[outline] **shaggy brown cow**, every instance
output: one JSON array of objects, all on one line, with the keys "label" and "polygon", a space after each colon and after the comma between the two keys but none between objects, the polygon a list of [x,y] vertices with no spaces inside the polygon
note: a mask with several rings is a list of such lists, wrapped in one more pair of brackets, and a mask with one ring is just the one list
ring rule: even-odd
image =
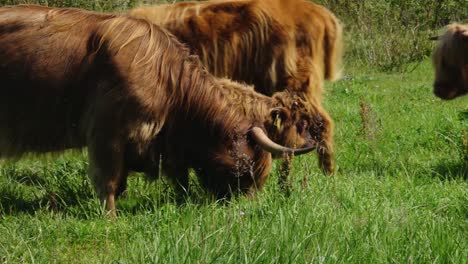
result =
[{"label": "shaggy brown cow", "polygon": [[[266,96],[255,92],[253,88],[227,79],[221,79],[219,82],[221,91],[225,97],[229,99],[228,107],[232,110],[240,112],[261,123],[266,130],[269,138],[276,142],[280,142],[282,145],[290,147],[305,146],[310,142],[320,142],[323,136],[323,120],[316,108],[311,105],[299,94],[292,94],[288,91],[278,92],[271,97]],[[172,162],[167,157],[163,157],[163,170],[177,170],[178,179],[176,185],[181,193],[185,192],[188,186],[188,168],[181,165],[177,158],[172,158]],[[170,139],[168,144],[166,153],[171,151]],[[123,185],[121,191],[126,190]],[[312,136],[309,131],[313,131]]]},{"label": "shaggy brown cow", "polygon": [[[177,161],[183,167],[197,168],[202,184],[218,195],[225,195],[229,190],[250,193],[262,186],[267,178],[271,163],[271,154],[263,150],[290,153],[294,150],[273,143],[266,135],[262,123],[248,115],[232,109],[222,89],[226,81],[216,79],[204,70],[197,57],[189,55],[189,51],[165,30],[143,20],[71,9],[54,9],[37,6],[17,6],[0,8],[0,121],[0,157],[21,156],[25,152],[41,153],[88,146],[90,174],[99,197],[111,214],[115,216],[115,195],[123,185],[130,170],[142,170],[150,174],[160,153],[170,161]],[[301,153],[309,151],[314,143],[307,134],[305,140],[301,141],[307,148],[297,151]],[[304,120],[311,122],[306,112],[297,122],[298,126],[304,126]],[[178,174],[168,169],[169,177],[178,178]]]},{"label": "shaggy brown cow", "polygon": [[447,26],[444,34],[440,37],[436,48],[433,54],[433,62],[435,71],[434,94],[443,99],[449,100],[463,95],[468,94],[468,24],[460,24],[454,23]]},{"label": "shaggy brown cow", "polygon": [[332,13],[322,6],[303,0],[241,0],[237,1],[219,1],[185,2],[138,8],[129,11],[130,15],[147,19],[170,30],[181,41],[188,44],[192,51],[200,56],[203,62],[215,76],[225,77],[255,85],[256,90],[267,95],[285,89],[305,93],[312,104],[318,108],[324,118],[325,135],[324,139],[317,149],[319,153],[319,165],[326,172],[333,173],[333,123],[326,111],[321,106],[324,79],[333,80],[339,76],[341,64],[341,41],[342,31],[340,23]]}]

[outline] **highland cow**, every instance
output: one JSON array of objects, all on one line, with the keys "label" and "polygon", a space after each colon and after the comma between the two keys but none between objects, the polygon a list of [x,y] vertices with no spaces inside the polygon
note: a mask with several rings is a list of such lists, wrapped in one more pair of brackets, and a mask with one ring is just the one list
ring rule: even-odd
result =
[{"label": "highland cow", "polygon": [[[129,171],[140,170],[149,174],[158,166],[159,155],[178,163],[176,168],[195,168],[202,183],[208,190],[222,196],[231,191],[249,194],[261,188],[267,178],[271,164],[271,153],[291,153],[296,150],[276,144],[267,137],[264,125],[251,116],[233,109],[222,88],[225,82],[210,75],[201,65],[198,58],[194,56],[167,31],[146,21],[129,17],[83,11],[76,9],[56,9],[38,6],[0,7],[0,78],[2,82],[0,89],[0,157],[18,157],[25,153],[44,153],[84,147],[88,148],[91,177],[98,195],[112,216],[116,215],[115,206],[116,195],[123,188]],[[297,150],[298,155],[309,151],[315,146],[311,136],[305,133],[304,148]],[[166,170],[170,178],[181,178],[177,171],[168,166]],[[299,126],[305,125],[302,118],[297,121]],[[310,131],[308,125],[303,128]]]},{"label": "highland cow", "polygon": [[454,23],[447,26],[445,32],[442,36],[437,38],[439,41],[433,55],[433,62],[435,70],[434,94],[439,97],[446,100],[450,100],[468,93],[468,24],[460,24]]},{"label": "highland cow", "polygon": [[[323,118],[317,108],[309,104],[302,94],[289,93],[289,91],[277,92],[271,97],[260,94],[254,91],[253,87],[248,86],[226,79],[219,79],[220,90],[229,101],[228,105],[231,110],[240,112],[248,116],[263,125],[269,138],[285,146],[293,148],[320,143],[323,137],[324,132],[323,123]],[[163,171],[170,170],[178,170],[175,174],[179,175],[176,181],[179,193],[185,193],[188,187],[188,175],[187,168],[182,167],[174,157],[172,163],[169,158],[162,156]],[[166,153],[170,152],[170,140],[167,140],[168,144]],[[273,155],[277,158],[282,158],[284,155]],[[281,175],[284,182],[287,175]],[[154,168],[153,171],[159,171]],[[123,186],[122,190],[126,190]]]},{"label": "highland cow", "polygon": [[321,113],[325,130],[324,137],[318,148],[319,164],[324,172],[332,173],[334,169],[333,158],[333,122],[321,105],[324,79],[334,80],[340,76],[342,43],[341,44],[342,29],[338,20],[331,12],[322,6],[303,0],[246,0],[236,1],[219,1],[185,2],[135,8],[128,13],[133,16],[146,19],[167,29],[181,41],[187,44],[193,53],[198,54],[210,72],[217,76],[224,77],[254,85],[255,90],[267,95],[286,89],[290,91],[304,93],[310,102],[316,106]]}]

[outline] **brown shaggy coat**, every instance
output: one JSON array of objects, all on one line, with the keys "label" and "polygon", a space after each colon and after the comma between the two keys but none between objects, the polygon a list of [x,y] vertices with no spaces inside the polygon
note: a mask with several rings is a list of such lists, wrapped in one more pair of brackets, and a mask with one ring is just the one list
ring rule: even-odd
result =
[{"label": "brown shaggy coat", "polygon": [[[260,94],[254,91],[253,88],[227,79],[220,79],[218,83],[221,91],[225,97],[229,99],[228,107],[232,110],[243,114],[263,125],[270,139],[284,146],[293,148],[314,146],[320,143],[324,135],[323,118],[319,111],[299,94],[293,94],[288,91],[278,92],[271,97]],[[187,167],[183,167],[178,161],[180,158],[175,157],[169,158],[163,155],[162,159],[163,165],[163,171],[174,171],[178,176],[175,180],[180,192],[185,192],[188,185],[188,174]],[[171,144],[166,149],[165,153],[171,153]],[[166,142],[172,142],[168,139]]]},{"label": "brown shaggy coat", "polygon": [[327,172],[333,172],[333,122],[327,113],[321,106],[324,79],[333,80],[339,77],[341,68],[342,38],[342,28],[336,17],[324,7],[304,0],[229,0],[222,1],[182,2],[178,3],[136,8],[128,13],[133,16],[147,19],[169,30],[181,41],[188,44],[193,53],[198,54],[210,72],[217,76],[226,77],[254,85],[255,90],[267,95],[286,89],[292,91],[305,93],[309,101],[318,108],[324,118],[325,137],[318,149],[320,166]]},{"label": "brown shaggy coat", "polygon": [[443,99],[449,100],[463,95],[468,94],[468,24],[460,24],[454,23],[447,26],[444,34],[440,37],[436,48],[433,54],[433,62],[435,70],[434,93],[437,96]]},{"label": "brown shaggy coat", "polygon": [[[232,109],[222,89],[226,82],[215,78],[202,68],[197,57],[190,56],[188,50],[166,31],[146,21],[122,16],[101,14],[73,9],[54,9],[37,6],[0,7],[0,113],[0,157],[21,156],[25,152],[42,153],[88,146],[90,174],[98,194],[109,210],[115,216],[115,196],[122,188],[130,170],[141,170],[152,174],[159,161],[159,154],[179,163],[175,168],[196,168],[202,183],[208,190],[221,196],[237,190],[243,193],[250,193],[262,187],[267,177],[271,164],[271,155],[263,150],[250,135],[250,130],[255,126],[265,129],[260,122],[249,115]],[[177,178],[178,174],[168,169],[169,177]]]},{"label": "brown shaggy coat", "polygon": [[325,79],[333,80],[339,76],[341,55],[341,27],[335,16],[322,6],[303,0],[230,0],[222,1],[183,2],[136,8],[128,13],[133,16],[147,19],[156,24],[164,26],[183,42],[189,44],[190,49],[199,56],[210,72],[219,77],[228,76],[232,79],[252,84],[258,92],[269,95],[287,88],[291,90],[305,92],[316,98],[321,96],[323,91],[322,82]]}]

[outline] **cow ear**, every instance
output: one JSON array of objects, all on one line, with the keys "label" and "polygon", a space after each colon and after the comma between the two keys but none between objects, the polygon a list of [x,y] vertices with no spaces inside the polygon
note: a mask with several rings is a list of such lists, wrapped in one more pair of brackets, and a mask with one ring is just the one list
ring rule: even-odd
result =
[{"label": "cow ear", "polygon": [[289,113],[287,109],[283,107],[275,107],[277,108],[273,108],[270,112],[270,115],[273,122],[273,125],[279,130],[281,130],[285,121],[289,118]]},{"label": "cow ear", "polygon": [[468,29],[466,31],[465,29],[462,33],[461,31],[461,35],[464,40],[468,40]]},{"label": "cow ear", "polygon": [[466,40],[468,37],[468,29],[460,26],[457,26],[456,29],[456,33],[455,31],[456,36],[460,37],[462,39]]}]

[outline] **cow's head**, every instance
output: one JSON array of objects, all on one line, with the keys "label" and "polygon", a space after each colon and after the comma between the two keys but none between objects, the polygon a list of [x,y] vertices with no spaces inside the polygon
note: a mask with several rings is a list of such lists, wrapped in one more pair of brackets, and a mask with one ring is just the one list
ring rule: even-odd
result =
[{"label": "cow's head", "polygon": [[291,148],[312,149],[316,147],[319,135],[313,132],[315,127],[319,126],[320,118],[316,115],[318,114],[309,103],[298,95],[286,91],[274,93],[273,98],[276,102],[274,107],[269,110],[269,115],[264,124],[268,134],[269,138],[281,145]]},{"label": "cow's head", "polygon": [[468,94],[468,25],[452,24],[447,27],[446,32],[440,37],[438,37],[439,41],[433,55],[433,64],[435,69],[434,94],[442,99],[449,100],[463,95]]}]

